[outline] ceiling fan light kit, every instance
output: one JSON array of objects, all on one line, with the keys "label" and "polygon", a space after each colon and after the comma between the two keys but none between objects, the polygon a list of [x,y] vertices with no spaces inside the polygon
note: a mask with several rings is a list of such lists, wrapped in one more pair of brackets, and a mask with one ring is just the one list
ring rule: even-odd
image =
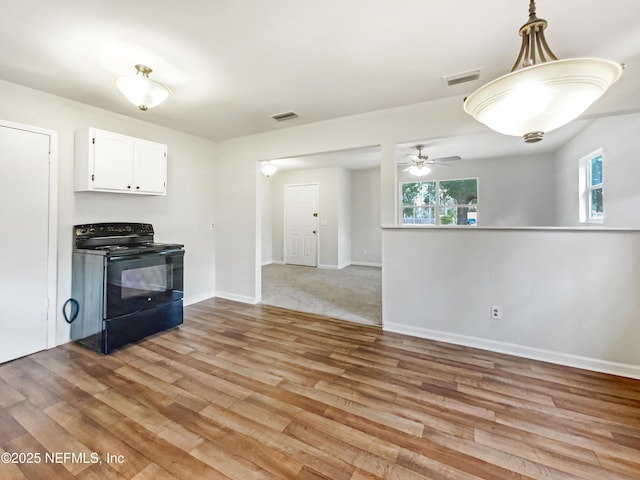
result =
[{"label": "ceiling fan light kit", "polygon": [[422,149],[426,146],[422,145],[416,145],[417,155],[413,155],[409,156],[413,159],[412,165],[404,169],[403,172],[408,172],[412,175],[420,177],[429,174],[432,170],[431,166],[449,166],[445,162],[462,159],[458,156],[451,156],[432,159],[427,155],[422,154]]},{"label": "ceiling fan light kit", "polygon": [[142,64],[134,65],[137,71],[136,74],[127,74],[116,76],[113,80],[114,84],[127,99],[141,110],[146,111],[157,106],[167,99],[171,92],[169,88],[163,84],[148,77],[152,69]]},{"label": "ceiling fan light kit", "polygon": [[535,0],[530,0],[528,22],[521,27],[522,46],[511,72],[482,86],[465,99],[464,108],[467,113],[493,130],[506,135],[522,136],[525,142],[532,143],[542,140],[544,134],[568,123],[576,118],[607,91],[618,79],[622,73],[623,66],[612,61],[596,58],[575,58],[558,60],[549,47],[544,36],[544,30],[547,26],[546,20],[537,18]]},{"label": "ceiling fan light kit", "polygon": [[428,167],[423,164],[423,165],[420,166],[416,165],[411,166],[408,170],[409,173],[415,176],[419,177],[424,176],[430,173],[432,169]]}]

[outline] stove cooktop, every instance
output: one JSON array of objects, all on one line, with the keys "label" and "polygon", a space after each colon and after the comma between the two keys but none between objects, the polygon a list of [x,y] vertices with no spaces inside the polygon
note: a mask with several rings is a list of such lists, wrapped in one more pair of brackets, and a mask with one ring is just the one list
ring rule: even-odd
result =
[{"label": "stove cooktop", "polygon": [[81,251],[101,255],[116,255],[120,256],[125,255],[134,255],[143,253],[162,252],[167,252],[181,250],[185,247],[181,244],[151,243],[145,243],[143,244],[117,245],[102,245],[93,247],[76,249],[76,251]]},{"label": "stove cooktop", "polygon": [[152,224],[138,223],[102,223],[78,225],[74,226],[74,247],[76,252],[83,252],[97,255],[118,256],[157,252],[165,252],[182,250],[185,245],[179,244],[158,243],[154,242],[154,232]]}]

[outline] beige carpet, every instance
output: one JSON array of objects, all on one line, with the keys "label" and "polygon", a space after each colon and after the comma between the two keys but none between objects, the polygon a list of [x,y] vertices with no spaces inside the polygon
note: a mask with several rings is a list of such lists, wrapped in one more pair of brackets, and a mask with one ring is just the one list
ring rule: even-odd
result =
[{"label": "beige carpet", "polygon": [[352,266],[336,270],[290,265],[271,264],[262,267],[262,303],[303,312],[313,313],[339,319],[377,325],[382,324],[381,301],[381,269],[376,267]]}]

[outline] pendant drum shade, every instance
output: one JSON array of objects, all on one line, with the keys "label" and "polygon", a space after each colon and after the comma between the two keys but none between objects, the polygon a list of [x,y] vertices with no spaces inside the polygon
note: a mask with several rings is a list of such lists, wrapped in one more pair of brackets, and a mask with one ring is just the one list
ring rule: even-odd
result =
[{"label": "pendant drum shade", "polygon": [[580,115],[594,102],[601,97],[610,86],[618,80],[622,72],[621,65],[608,60],[593,58],[574,58],[547,62],[527,67],[503,76],[481,87],[465,100],[464,109],[477,120],[497,132],[508,135],[524,137],[525,141],[532,142],[540,140],[543,134],[565,125]]},{"label": "pendant drum shade", "polygon": [[522,136],[527,144],[542,140],[544,134],[568,123],[578,117],[614,84],[622,74],[623,66],[612,61],[596,58],[574,58],[559,60],[551,50],[544,36],[544,31],[547,27],[547,21],[537,17],[535,1],[529,0],[529,20],[518,30],[522,39],[520,51],[510,73],[496,79],[481,87],[464,100],[464,110],[473,117],[493,130],[506,135]]},{"label": "pendant drum shade", "polygon": [[141,110],[145,111],[158,105],[168,98],[170,91],[165,85],[149,78],[148,74],[153,71],[148,67],[140,64],[136,65],[137,73],[116,76],[113,81],[115,85],[127,99]]}]

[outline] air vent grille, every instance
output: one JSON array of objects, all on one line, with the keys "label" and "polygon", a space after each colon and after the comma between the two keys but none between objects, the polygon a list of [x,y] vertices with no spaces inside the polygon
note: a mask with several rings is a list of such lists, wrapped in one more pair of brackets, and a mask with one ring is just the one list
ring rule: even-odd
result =
[{"label": "air vent grille", "polygon": [[272,115],[271,118],[272,118],[277,121],[283,121],[293,119],[298,117],[299,116],[295,113],[290,111],[291,112],[286,112]]},{"label": "air vent grille", "polygon": [[476,69],[460,73],[442,77],[445,86],[451,86],[460,84],[480,79],[480,69]]}]

